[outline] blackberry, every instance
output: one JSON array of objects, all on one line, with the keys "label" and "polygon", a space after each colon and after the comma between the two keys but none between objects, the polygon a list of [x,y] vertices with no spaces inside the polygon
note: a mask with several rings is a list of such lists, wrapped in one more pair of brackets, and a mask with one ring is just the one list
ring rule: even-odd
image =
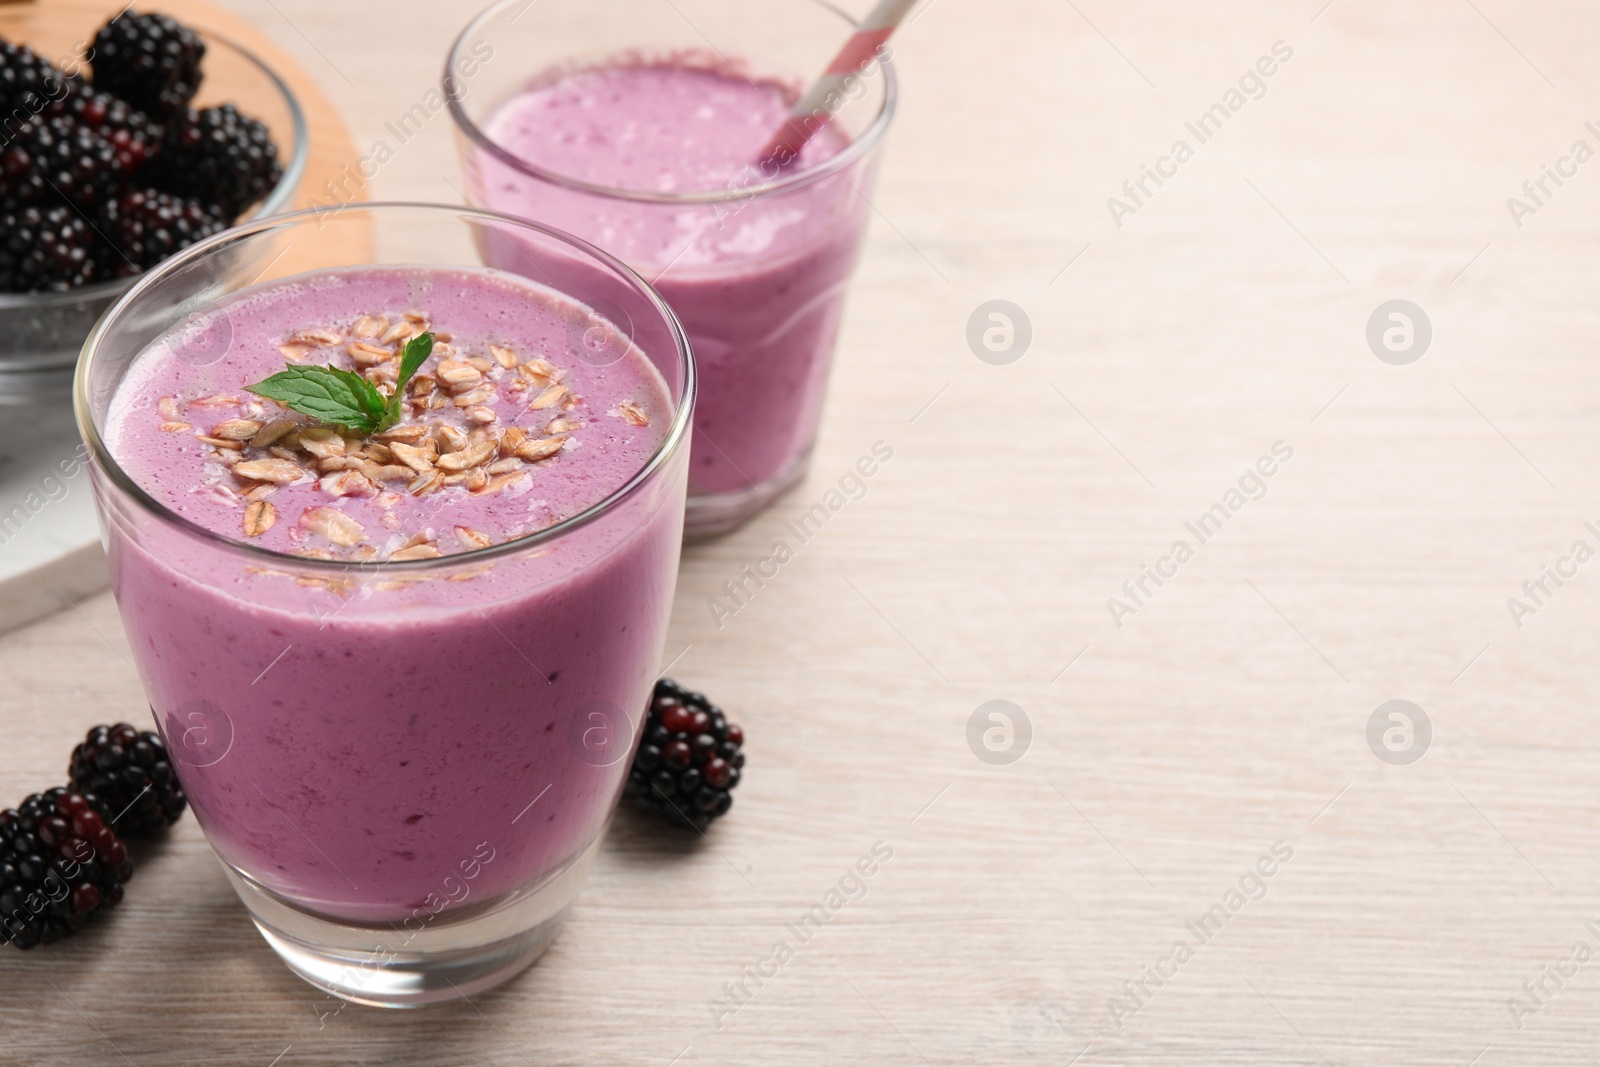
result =
[{"label": "blackberry", "polygon": [[107,91],[151,115],[166,116],[185,108],[196,92],[201,82],[201,62],[206,47],[197,33],[168,16],[124,11],[97,32],[91,48],[94,88]]},{"label": "blackberry", "polygon": [[[227,222],[219,208],[150,188],[132,190],[109,202],[102,211],[102,231],[117,253],[116,260],[141,270],[153,266],[177,251],[226,228]],[[109,264],[115,274],[117,262]]]},{"label": "blackberry", "polygon": [[232,103],[216,107],[187,111],[170,124],[158,184],[170,191],[221,205],[231,222],[246,208],[265,197],[281,178],[282,169],[267,127],[262,122],[241,113]]},{"label": "blackberry", "polygon": [[90,209],[122,185],[126,171],[115,146],[109,140],[65,114],[39,116],[22,125],[0,158],[0,198],[13,207],[62,199]]},{"label": "blackberry", "polygon": [[39,172],[32,167],[32,157],[25,147],[9,141],[5,148],[0,148],[0,212],[16,212],[25,207],[43,204],[60,204],[61,200]]},{"label": "blackberry", "polygon": [[43,110],[49,102],[58,98],[68,90],[68,80],[54,65],[26,46],[0,41],[0,105],[6,113],[0,116],[8,130],[14,128],[14,124]]},{"label": "blackberry", "polygon": [[85,740],[73,750],[68,772],[73,787],[90,795],[101,817],[127,837],[147,836],[176,822],[186,807],[187,799],[177,780],[163,742],[153,731],[139,731],[124,722],[113,726],[99,725],[90,730]]},{"label": "blackberry", "polygon": [[742,729],[727,722],[725,715],[702,694],[687,690],[668,678],[656,684],[644,727],[644,734],[623,793],[641,810],[657,813],[672,823],[701,830],[730,809],[732,802],[730,791],[738,785],[744,763]]},{"label": "blackberry", "polygon": [[22,950],[54,942],[80,928],[100,912],[119,903],[133,867],[123,843],[96,810],[94,797],[60,788],[27,797],[17,809],[0,810],[0,942],[9,941]]},{"label": "blackberry", "polygon": [[78,125],[99,135],[114,147],[123,170],[128,173],[135,172],[158,154],[163,138],[163,127],[148,115],[109,93],[86,86],[79,86],[50,106],[47,115],[67,115]]},{"label": "blackberry", "polygon": [[95,265],[91,281],[102,281],[135,277],[142,273],[142,269],[107,240],[101,233],[96,237],[90,253]]},{"label": "blackberry", "polygon": [[84,284],[93,277],[96,266],[93,254],[94,232],[78,211],[69,205],[58,203],[52,206],[30,206],[0,215],[0,291],[11,292],[61,291]]}]

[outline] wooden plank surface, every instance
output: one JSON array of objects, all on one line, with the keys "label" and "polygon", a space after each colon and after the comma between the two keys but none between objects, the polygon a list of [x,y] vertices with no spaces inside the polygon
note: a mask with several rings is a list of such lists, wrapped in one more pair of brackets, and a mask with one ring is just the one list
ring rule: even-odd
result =
[{"label": "wooden plank surface", "polygon": [[[1600,562],[1531,598],[1522,589],[1582,542],[1600,549],[1596,433],[1600,162],[1560,162],[1600,124],[1600,14],[1576,2],[1310,0],[1285,5],[935,0],[899,40],[905,105],[889,148],[812,478],[744,531],[686,553],[670,640],[673,673],[721,699],[749,735],[749,773],[712,847],[681,846],[620,819],[561,938],[534,971],[475,1002],[401,1015],[332,1005],[288,974],[250,927],[191,820],[142,868],[117,919],[46,953],[0,956],[0,1062],[52,1064],[916,1064],[1593,1064],[1600,1055],[1600,962],[1576,959],[1600,951],[1595,730]],[[81,730],[142,707],[112,601],[99,595],[0,640],[0,780],[11,795],[52,783]],[[465,9],[437,4],[230,0],[313,72],[348,117],[363,150],[428,90]],[[717,625],[707,604],[879,440],[894,456],[736,614]],[[719,1027],[711,1009],[880,840],[894,856]],[[451,199],[455,161],[442,115],[373,178],[381,196]],[[1008,366],[980,361],[966,343],[969,315],[995,298],[1022,307],[1032,345]],[[1381,361],[1366,340],[1373,311],[1402,298],[1426,311],[1432,342],[1414,363]],[[1409,766],[1380,759],[1367,741],[1374,710],[1397,698],[1424,709],[1432,744]],[[1015,763],[985,762],[967,740],[974,710],[999,698],[1025,709],[1032,739]],[[1182,539],[1195,553],[1134,599],[1121,592]],[[1230,117],[1203,143],[1185,127],[1220,102]],[[1533,199],[1521,189],[1548,164],[1571,174]],[[1171,175],[1129,197],[1145,163]],[[1283,41],[1272,75],[1239,80]],[[1220,503],[1206,543],[1185,527]],[[1270,478],[1244,477],[1282,441]],[[1192,158],[1162,163],[1182,138]]]}]

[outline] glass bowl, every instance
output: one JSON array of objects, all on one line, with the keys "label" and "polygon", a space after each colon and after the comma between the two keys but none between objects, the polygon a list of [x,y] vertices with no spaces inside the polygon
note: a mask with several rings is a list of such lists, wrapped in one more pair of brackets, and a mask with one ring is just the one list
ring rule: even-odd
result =
[{"label": "glass bowl", "polygon": [[[72,380],[80,349],[99,316],[138,279],[134,277],[98,282],[65,292],[0,293],[0,405],[51,403],[69,404]],[[194,103],[197,108],[235,102],[242,112],[263,122],[270,129],[284,171],[279,182],[240,222],[278,213],[289,207],[306,168],[309,151],[308,131],[301,105],[285,80],[253,53],[221,36],[199,29],[207,47],[203,63],[204,80]],[[66,49],[50,52],[51,40],[28,42],[48,57],[70,54]]]}]

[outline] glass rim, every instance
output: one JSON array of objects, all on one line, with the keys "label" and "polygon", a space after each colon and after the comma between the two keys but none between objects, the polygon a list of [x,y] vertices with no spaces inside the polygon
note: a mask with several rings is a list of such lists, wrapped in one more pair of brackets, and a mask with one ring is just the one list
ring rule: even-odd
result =
[{"label": "glass rim", "polygon": [[[207,45],[219,43],[236,53],[266,76],[278,93],[289,115],[291,130],[290,151],[279,180],[250,214],[235,225],[243,225],[270,215],[278,214],[296,191],[309,164],[309,129],[300,101],[284,78],[258,55],[224,35],[202,29],[202,36]],[[108,279],[63,291],[45,291],[30,293],[0,293],[0,309],[19,309],[63,306],[81,302],[112,298],[131,288],[135,282],[150,271],[146,270],[132,277]]]},{"label": "glass rim", "polygon": [[[731,189],[672,192],[651,191],[588,182],[542,167],[514,155],[492,139],[465,112],[454,67],[473,31],[509,7],[520,3],[525,9],[530,0],[496,0],[471,19],[450,46],[445,59],[442,86],[450,115],[458,131],[503,163],[529,177],[583,193],[615,199],[664,204],[705,204],[747,200],[806,186],[844,170],[866,156],[883,140],[898,105],[898,84],[891,53],[877,59],[884,76],[884,98],[871,123],[841,151],[818,164],[762,182]],[[856,19],[828,0],[805,1],[839,17],[847,27],[858,26]]]},{"label": "glass rim", "polygon": [[521,537],[484,547],[422,560],[325,560],[276,551],[216,532],[180,514],[154,498],[125,471],[106,446],[91,409],[89,379],[106,335],[120,316],[152,286],[188,264],[252,236],[329,215],[328,209],[303,209],[235,226],[178,252],[144,274],[97,321],[84,344],[73,384],[73,407],[79,431],[90,450],[90,458],[113,483],[147,513],[189,535],[257,559],[315,572],[342,573],[373,568],[370,573],[417,574],[514,556],[559,539],[616,508],[654,478],[687,438],[697,389],[697,370],[686,332],[667,303],[644,278],[619,259],[583,239],[537,222],[469,206],[413,201],[382,201],[343,205],[330,213],[388,211],[398,209],[437,212],[534,231],[580,252],[615,272],[660,313],[673,340],[682,377],[681,392],[665,437],[646,460],[623,484],[575,515]]}]

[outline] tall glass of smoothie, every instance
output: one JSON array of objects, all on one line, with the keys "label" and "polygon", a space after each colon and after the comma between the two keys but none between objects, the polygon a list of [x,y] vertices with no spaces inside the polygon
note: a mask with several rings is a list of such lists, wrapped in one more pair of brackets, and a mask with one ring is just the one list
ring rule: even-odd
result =
[{"label": "tall glass of smoothie", "polygon": [[[557,231],[464,207],[383,204],[271,217],[198,244],[144,277],[107,314],[88,340],[75,389],[117,602],[156,719],[201,826],[255,924],[288,965],[313,984],[352,1001],[411,1006],[470,994],[513,976],[542,953],[573,901],[619,794],[662,650],[681,541],[695,375],[683,332],[659,296],[617,259]],[[487,255],[514,244],[521,258],[517,274],[485,265]]]},{"label": "tall glass of smoothie", "polygon": [[[842,95],[846,105],[786,167],[762,161],[764,146],[784,126],[790,107],[852,31],[851,20],[821,0],[774,0],[759,4],[701,0],[500,0],[471,22],[450,50],[443,85],[456,126],[469,203],[573,231],[630,263],[660,291],[686,327],[702,374],[691,451],[687,529],[691,535],[722,532],[743,522],[804,476],[812,452],[850,276],[858,257],[878,158],[896,104],[895,76],[885,48],[862,64]],[[498,265],[519,269],[512,256]]]}]

